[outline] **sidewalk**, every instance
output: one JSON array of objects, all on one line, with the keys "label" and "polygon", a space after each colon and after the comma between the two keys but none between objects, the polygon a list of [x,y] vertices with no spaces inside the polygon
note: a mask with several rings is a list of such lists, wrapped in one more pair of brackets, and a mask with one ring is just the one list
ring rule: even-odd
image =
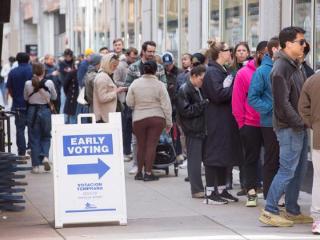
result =
[{"label": "sidewalk", "polygon": [[[259,208],[244,208],[245,200],[243,196],[238,203],[231,203],[221,206],[207,205],[198,199],[192,199],[190,195],[189,183],[184,182],[186,170],[180,170],[179,177],[175,177],[171,168],[171,176],[163,175],[159,181],[147,183],[133,180],[133,176],[126,175],[128,219],[128,226],[105,225],[101,226],[83,226],[71,227],[55,230],[53,226],[54,217],[53,180],[52,173],[46,173],[37,175],[27,174],[28,187],[25,196],[27,202],[25,211],[17,213],[5,212],[0,213],[0,240],[41,239],[71,239],[129,239],[198,240],[261,239],[266,240],[270,239],[275,240],[280,239],[285,240],[320,239],[320,236],[311,235],[311,225],[297,225],[291,228],[277,228],[264,226],[257,220],[265,201],[259,198]],[[311,195],[301,192],[300,201],[304,213],[309,213]],[[126,163],[126,172],[130,166],[130,163]],[[233,193],[239,189],[237,185]]]}]

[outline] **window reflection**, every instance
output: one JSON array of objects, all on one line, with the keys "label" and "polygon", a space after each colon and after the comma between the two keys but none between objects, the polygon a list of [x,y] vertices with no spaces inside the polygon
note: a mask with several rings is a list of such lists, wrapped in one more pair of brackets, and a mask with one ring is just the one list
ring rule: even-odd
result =
[{"label": "window reflection", "polygon": [[74,49],[75,53],[80,53],[84,50],[85,40],[85,23],[86,7],[84,2],[82,1],[78,1],[75,9],[74,20],[74,24],[73,28],[74,36],[74,45],[75,43]]},{"label": "window reflection", "polygon": [[318,0],[316,1],[315,16],[316,16],[315,23],[315,40],[316,40],[314,45],[315,53],[314,59],[315,63],[314,65],[316,70],[320,69],[320,0]]},{"label": "window reflection", "polygon": [[166,42],[166,46],[165,50],[170,51],[174,56],[177,60],[178,54],[178,1],[174,0],[167,0],[167,27]]},{"label": "window reflection", "polygon": [[224,24],[223,25],[223,40],[232,46],[244,39],[243,37],[243,33],[242,29],[243,25],[243,4],[242,6],[243,1],[241,0],[224,0],[223,3]]},{"label": "window reflection", "polygon": [[180,40],[181,46],[180,53],[182,54],[188,52],[188,23],[189,9],[188,0],[181,0],[181,25],[180,23],[181,29],[181,37],[180,35],[181,42]]},{"label": "window reflection", "polygon": [[110,30],[109,26],[109,22],[106,17],[107,15],[107,4],[106,0],[99,1],[95,0],[93,5],[94,9],[93,19],[94,35],[94,44],[93,48],[97,50],[99,50],[101,47],[106,46],[109,41],[108,34],[107,34]]},{"label": "window reflection", "polygon": [[311,0],[294,0],[294,15],[293,20],[294,24],[293,25],[301,27],[306,31],[305,36],[305,37],[309,42],[309,44],[311,40],[312,22],[311,18],[312,14],[312,9]]},{"label": "window reflection", "polygon": [[164,38],[164,0],[157,0],[157,50],[159,51],[163,51],[162,46],[163,48]]},{"label": "window reflection", "polygon": [[138,9],[137,13],[138,13],[136,18],[137,30],[137,35],[138,33],[136,45],[139,47],[142,45],[142,0],[138,0],[137,2],[136,0],[137,5],[137,9]]},{"label": "window reflection", "polygon": [[135,19],[134,18],[135,14],[134,9],[134,0],[128,0],[128,31],[127,35],[128,41],[128,46],[134,46],[135,44],[135,25],[134,23]]},{"label": "window reflection", "polygon": [[219,1],[215,0],[211,0],[210,2],[209,11],[209,38],[214,38],[219,39],[220,35],[219,28],[219,18],[220,20],[219,11]]},{"label": "window reflection", "polygon": [[125,37],[125,29],[126,19],[125,21],[126,17],[127,19],[126,12],[125,0],[121,0],[120,3],[120,17],[119,15],[120,19],[120,35],[122,39],[123,39],[125,43],[126,42]]},{"label": "window reflection", "polygon": [[248,0],[247,11],[247,41],[249,45],[250,49],[255,49],[259,41],[259,0]]}]

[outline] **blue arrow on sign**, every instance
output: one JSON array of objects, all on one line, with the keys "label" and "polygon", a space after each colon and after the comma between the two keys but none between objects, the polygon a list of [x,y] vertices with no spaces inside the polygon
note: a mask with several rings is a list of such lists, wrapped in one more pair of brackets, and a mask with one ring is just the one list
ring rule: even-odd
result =
[{"label": "blue arrow on sign", "polygon": [[68,165],[67,168],[68,175],[83,174],[98,174],[99,178],[100,179],[106,172],[110,170],[110,167],[106,164],[100,159],[98,157],[98,163],[90,164],[82,164]]}]

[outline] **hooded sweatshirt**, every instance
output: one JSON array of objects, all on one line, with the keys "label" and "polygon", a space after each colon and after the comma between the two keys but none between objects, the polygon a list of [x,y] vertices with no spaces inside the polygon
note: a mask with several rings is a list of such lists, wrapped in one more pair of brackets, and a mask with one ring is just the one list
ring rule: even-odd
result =
[{"label": "hooded sweatshirt", "polygon": [[270,75],[273,65],[272,60],[268,54],[266,54],[263,59],[260,67],[258,67],[252,78],[249,90],[248,97],[248,102],[254,109],[260,113],[261,122],[261,126],[266,127],[272,127],[272,120],[273,110],[272,101],[271,82]]},{"label": "hooded sweatshirt", "polygon": [[256,69],[255,62],[254,60],[250,60],[247,65],[240,69],[237,74],[235,78],[233,89],[232,98],[232,112],[235,118],[238,125],[239,129],[245,125],[249,126],[260,127],[260,116],[258,112],[248,104],[248,93],[251,80],[254,73]]}]

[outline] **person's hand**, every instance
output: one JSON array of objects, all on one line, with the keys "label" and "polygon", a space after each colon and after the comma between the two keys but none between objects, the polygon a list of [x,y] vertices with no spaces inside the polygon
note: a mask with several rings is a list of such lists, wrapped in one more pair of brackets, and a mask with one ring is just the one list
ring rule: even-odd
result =
[{"label": "person's hand", "polygon": [[116,93],[126,92],[128,88],[126,87],[119,87],[116,89]]},{"label": "person's hand", "polygon": [[56,70],[52,72],[52,76],[56,76],[60,73]]},{"label": "person's hand", "polygon": [[171,129],[172,128],[167,126],[165,130],[167,134],[169,134],[171,130]]}]

